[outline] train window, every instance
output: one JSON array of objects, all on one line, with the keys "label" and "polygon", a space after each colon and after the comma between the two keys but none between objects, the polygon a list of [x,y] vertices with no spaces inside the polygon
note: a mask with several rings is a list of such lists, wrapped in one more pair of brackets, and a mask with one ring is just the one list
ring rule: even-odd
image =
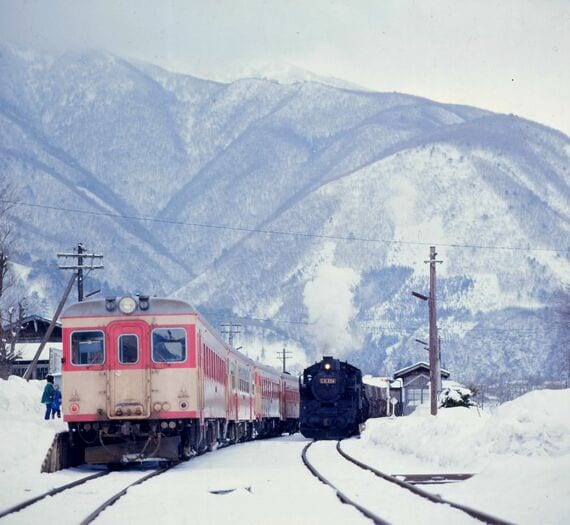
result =
[{"label": "train window", "polygon": [[152,358],[154,362],[180,362],[186,360],[186,331],[182,328],[159,328],[152,331]]},{"label": "train window", "polygon": [[249,392],[249,369],[240,367],[238,372],[239,374],[239,390],[243,392]]},{"label": "train window", "polygon": [[77,331],[72,333],[71,338],[71,362],[75,365],[83,365],[102,364],[104,361],[104,335],[102,331]]},{"label": "train window", "polygon": [[138,336],[131,334],[121,335],[119,338],[119,342],[118,346],[119,350],[119,362],[122,364],[132,364],[137,362],[139,358],[139,351]]}]

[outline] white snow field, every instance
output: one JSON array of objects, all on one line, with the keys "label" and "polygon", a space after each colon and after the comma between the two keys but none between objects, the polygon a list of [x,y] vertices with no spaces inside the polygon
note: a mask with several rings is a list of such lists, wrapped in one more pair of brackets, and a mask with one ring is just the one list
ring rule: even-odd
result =
[{"label": "white snow field", "polygon": [[[412,416],[370,420],[361,438],[343,442],[343,449],[364,461],[391,474],[473,472],[476,476],[460,483],[424,487],[452,500],[480,509],[514,523],[525,524],[562,524],[570,522],[570,389],[554,391],[534,391],[502,405],[492,413],[463,408],[441,409],[437,417],[432,417],[422,407]],[[136,522],[140,523],[245,524],[251,525],[280,524],[358,524],[371,522],[353,509],[340,503],[333,492],[311,476],[302,463],[300,453],[308,440],[298,434],[275,439],[252,442],[222,449],[193,459],[162,476],[135,487],[97,519],[98,523]],[[94,470],[85,467],[49,474],[40,474],[41,463],[55,433],[66,428],[62,420],[44,421],[40,399],[44,381],[25,381],[12,375],[8,380],[0,380],[0,512],[43,491],[84,476]],[[3,518],[5,523],[33,523],[56,522],[60,525],[79,523],[90,511],[91,495],[49,509],[49,501],[37,510],[27,509],[26,519],[16,514]],[[398,495],[391,502],[390,519],[392,523],[407,523],[407,517]],[[415,523],[430,523],[429,516],[418,513]],[[213,494],[224,489],[235,489],[223,494]],[[133,475],[125,471],[125,480]]]}]

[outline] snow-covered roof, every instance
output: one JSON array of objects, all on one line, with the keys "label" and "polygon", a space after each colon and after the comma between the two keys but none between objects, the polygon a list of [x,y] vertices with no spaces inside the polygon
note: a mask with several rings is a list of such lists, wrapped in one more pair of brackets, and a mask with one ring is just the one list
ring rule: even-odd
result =
[{"label": "snow-covered roof", "polygon": [[[39,315],[33,314],[34,315],[30,315],[23,318],[20,324],[24,325],[31,322],[39,322],[37,321],[44,323],[48,325],[51,324],[52,320],[48,318]],[[57,326],[61,327],[61,322],[57,320],[56,325]],[[13,325],[6,325],[5,329],[11,326],[12,326]],[[11,323],[14,324],[16,323]]]},{"label": "snow-covered roof", "polygon": [[[429,371],[429,363],[422,361],[414,364],[396,371],[394,374],[394,377],[400,376],[420,368],[424,368]],[[450,377],[450,372],[442,368],[440,370],[441,375],[445,377]]]},{"label": "snow-covered roof", "polygon": [[390,382],[390,378],[386,377],[377,377],[367,374],[362,377],[363,382],[370,385],[382,387],[386,388],[389,386]]},{"label": "snow-covered roof", "polygon": [[385,388],[402,388],[402,382],[399,378],[393,381],[388,377],[377,377],[367,374],[362,377],[363,382],[370,385],[377,386]]},{"label": "snow-covered roof", "polygon": [[[16,348],[17,352],[20,352],[20,356],[18,360],[25,361],[29,361],[33,360],[36,352],[40,345],[40,343],[17,343]],[[42,360],[49,360],[49,349],[51,348],[62,349],[62,342],[48,342],[43,349],[39,359]]]}]

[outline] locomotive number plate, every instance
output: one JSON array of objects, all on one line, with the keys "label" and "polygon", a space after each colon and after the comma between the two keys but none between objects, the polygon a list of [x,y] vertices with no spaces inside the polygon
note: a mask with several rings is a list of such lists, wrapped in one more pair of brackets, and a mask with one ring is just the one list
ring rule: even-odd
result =
[{"label": "locomotive number plate", "polygon": [[323,384],[335,384],[336,382],[336,378],[330,378],[326,377],[324,378],[320,378],[320,383]]}]

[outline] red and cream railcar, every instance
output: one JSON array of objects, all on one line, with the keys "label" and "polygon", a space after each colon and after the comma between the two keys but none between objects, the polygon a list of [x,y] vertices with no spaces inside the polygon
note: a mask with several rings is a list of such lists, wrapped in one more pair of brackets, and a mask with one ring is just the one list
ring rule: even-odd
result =
[{"label": "red and cream railcar", "polygon": [[297,430],[299,406],[298,386],[292,377],[255,362],[228,346],[191,305],[179,300],[127,296],[119,299],[92,300],[71,305],[63,314],[63,414],[70,427],[71,447],[75,462],[112,463],[135,461],[155,457],[170,459],[186,458],[217,445],[249,439],[257,436],[266,437]]},{"label": "red and cream railcar", "polygon": [[298,431],[300,402],[299,378],[286,374],[281,376],[281,421],[285,422],[286,427],[288,432],[294,432]]}]

